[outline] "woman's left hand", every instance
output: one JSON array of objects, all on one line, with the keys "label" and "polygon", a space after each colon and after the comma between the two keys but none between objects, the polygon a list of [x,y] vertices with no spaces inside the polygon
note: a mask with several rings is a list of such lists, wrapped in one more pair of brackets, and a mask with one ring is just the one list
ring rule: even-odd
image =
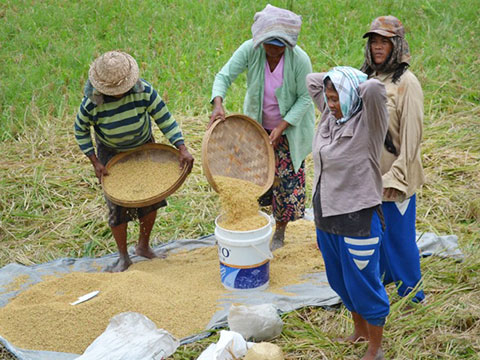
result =
[{"label": "woman's left hand", "polygon": [[193,156],[189,153],[185,145],[180,145],[179,149],[180,153],[179,159],[181,168],[187,167],[187,173],[188,175],[191,171],[193,167],[194,160]]},{"label": "woman's left hand", "polygon": [[272,130],[269,136],[271,145],[275,148],[277,146],[283,133],[285,129],[289,127],[289,123],[283,120],[282,121],[277,127]]}]

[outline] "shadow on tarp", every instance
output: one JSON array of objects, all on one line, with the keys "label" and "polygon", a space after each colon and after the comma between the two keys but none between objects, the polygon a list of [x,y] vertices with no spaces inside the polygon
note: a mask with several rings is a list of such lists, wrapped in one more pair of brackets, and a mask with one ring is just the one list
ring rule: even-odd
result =
[{"label": "shadow on tarp", "polygon": [[[340,299],[328,284],[325,272],[305,275],[305,282],[284,287],[285,295],[271,293],[267,290],[260,291],[256,290],[226,291],[224,297],[218,300],[222,309],[215,313],[206,327],[206,331],[199,334],[194,334],[181,340],[182,345],[200,340],[209,336],[213,333],[208,330],[226,327],[229,308],[232,303],[254,305],[266,303],[274,303],[282,314],[308,306],[316,306],[328,308],[340,303]],[[118,254],[111,254],[100,258],[62,258],[43,264],[28,266],[16,264],[10,264],[0,269],[0,307],[6,306],[9,300],[32,285],[41,281],[43,276],[53,274],[77,272],[95,272],[104,271],[107,266],[114,263],[118,258]],[[421,256],[429,256],[433,255],[462,261],[464,256],[458,247],[458,238],[454,235],[439,236],[432,233],[417,234],[417,243]],[[0,343],[9,351],[20,360],[72,360],[80,356],[76,354],[18,349],[0,336]],[[178,240],[156,246],[154,249],[157,254],[166,254],[216,245],[216,239],[212,234],[198,239],[190,240]],[[12,280],[21,275],[27,275],[28,279],[18,290],[6,292],[7,286]],[[146,261],[147,259],[133,255],[131,255],[132,262]]]},{"label": "shadow on tarp", "polygon": [[[231,291],[225,290],[225,296],[218,300],[221,309],[214,314],[206,328],[205,332],[187,337],[181,340],[181,345],[197,341],[210,336],[212,332],[207,330],[226,327],[229,308],[232,303],[253,304],[274,303],[281,313],[287,312],[307,306],[332,306],[340,303],[340,299],[328,284],[325,273],[308,274],[306,283],[289,285],[283,289],[292,296],[271,293],[267,290],[261,291],[251,290]],[[118,259],[118,254],[112,254],[99,258],[62,258],[47,263],[30,266],[25,266],[13,263],[7,265],[0,269],[0,307],[4,306],[19,293],[25,290],[34,284],[41,282],[43,277],[47,275],[77,272],[101,272]],[[74,354],[20,349],[12,345],[0,335],[0,342],[9,351],[20,360],[69,360],[77,358],[80,354]],[[156,254],[166,254],[216,245],[216,238],[212,235],[193,240],[177,240],[154,247]],[[28,276],[27,280],[21,285],[20,289],[8,292],[8,284],[19,276]],[[131,255],[132,262],[149,261],[142,257]]]}]

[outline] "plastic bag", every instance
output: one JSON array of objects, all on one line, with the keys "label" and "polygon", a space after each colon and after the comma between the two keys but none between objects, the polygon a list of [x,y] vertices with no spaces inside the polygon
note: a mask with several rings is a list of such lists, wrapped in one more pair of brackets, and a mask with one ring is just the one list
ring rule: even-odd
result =
[{"label": "plastic bag", "polygon": [[222,330],[220,333],[220,337],[218,342],[210,345],[207,349],[203,351],[197,360],[234,360],[239,359],[245,355],[250,345],[254,345],[251,343],[247,343],[244,339],[241,334],[231,331]]},{"label": "plastic bag", "polygon": [[277,307],[273,304],[250,305],[249,306],[241,305],[232,305],[228,315],[228,323],[230,330],[238,332],[247,340],[253,339],[256,341],[260,341],[269,340],[277,336],[282,332],[283,322],[278,314]]},{"label": "plastic bag", "polygon": [[262,342],[253,345],[248,351],[244,359],[245,360],[284,360],[284,356],[282,351],[280,347],[274,344],[266,342]]},{"label": "plastic bag", "polygon": [[88,346],[83,355],[75,360],[96,360],[100,359],[105,360],[160,360],[166,358],[175,352],[179,345],[179,341],[166,331],[162,329],[158,329],[154,323],[144,315],[133,312],[125,312],[117,315],[111,319],[109,325],[103,333]]}]

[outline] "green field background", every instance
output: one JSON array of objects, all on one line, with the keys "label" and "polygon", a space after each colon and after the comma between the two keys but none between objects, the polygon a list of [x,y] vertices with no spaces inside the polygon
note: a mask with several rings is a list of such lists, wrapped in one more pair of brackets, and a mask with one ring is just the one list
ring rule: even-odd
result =
[{"label": "green field background", "polygon": [[[51,1],[4,1],[0,5],[0,64],[0,120],[1,138],[8,138],[29,127],[37,116],[51,116],[65,118],[65,111],[72,117],[81,96],[89,65],[96,56],[108,50],[120,49],[131,53],[139,62],[143,76],[158,87],[174,113],[197,115],[207,112],[213,76],[241,43],[251,37],[250,28],[254,13],[262,9],[266,3],[248,0],[236,1],[201,0],[123,1]],[[478,101],[479,7],[480,1],[326,1],[315,1],[271,1],[272,5],[289,8],[303,17],[303,24],[298,43],[310,55],[315,71],[324,70],[335,65],[361,66],[364,42],[362,36],[375,16],[393,13],[404,22],[412,54],[412,67],[425,88],[427,109],[446,110],[460,101],[471,102]],[[228,96],[228,110],[240,111],[245,83],[243,77],[234,85]]]},{"label": "green field background", "polygon": [[[201,145],[211,107],[209,103],[214,76],[241,43],[251,37],[250,29],[255,12],[263,9],[267,3],[258,1],[178,0],[73,1],[69,0],[0,0],[0,267],[13,262],[30,265],[64,257],[100,256],[117,251],[106,222],[106,208],[101,191],[89,162],[79,150],[73,136],[73,123],[82,95],[90,63],[103,52],[118,49],[131,53],[139,63],[142,77],[155,86],[182,127],[187,144],[195,159],[193,172],[179,191],[169,198],[169,206],[159,211],[152,238],[153,244],[181,238],[194,238],[212,233],[219,210],[218,198],[209,186],[201,167]],[[389,14],[397,16],[404,24],[412,56],[411,69],[421,82],[425,97],[425,113],[422,151],[427,182],[418,193],[417,230],[457,235],[466,260],[461,263],[433,257],[422,259],[422,269],[428,302],[411,316],[407,304],[391,291],[392,310],[385,331],[387,359],[478,359],[480,349],[480,0],[444,1],[440,0],[304,1],[283,0],[269,2],[302,15],[303,23],[298,43],[310,56],[314,71],[324,71],[336,65],[362,66],[365,41],[362,37],[375,17]],[[288,355],[287,359],[357,359],[366,351],[363,345],[351,347],[330,341],[339,332],[351,331],[352,323],[345,310],[326,312],[319,309],[305,309],[284,316],[284,333],[276,341]],[[247,77],[241,75],[227,93],[226,108],[228,113],[241,112]],[[214,337],[204,342],[182,347],[173,358],[178,359],[195,359]],[[307,192],[311,195],[312,163],[310,155],[307,159]],[[138,228],[132,225],[128,245],[135,244]]]}]

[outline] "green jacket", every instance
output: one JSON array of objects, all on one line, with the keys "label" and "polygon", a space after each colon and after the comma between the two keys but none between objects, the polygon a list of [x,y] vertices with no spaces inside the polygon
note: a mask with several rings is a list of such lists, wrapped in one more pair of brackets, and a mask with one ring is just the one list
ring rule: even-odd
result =
[{"label": "green jacket", "polygon": [[[314,107],[306,86],[306,76],[313,71],[309,57],[298,45],[293,48],[286,47],[284,63],[284,76],[282,86],[276,89],[275,93],[278,100],[281,117],[291,125],[283,132],[287,137],[294,169],[296,173],[302,162],[312,150],[312,143],[314,131]],[[247,70],[247,90],[244,102],[243,113],[262,124],[262,111],[264,90],[265,66],[266,57],[264,48],[260,46],[254,50],[252,40],[248,40],[239,47],[217,75],[213,85],[211,102],[217,95],[225,99],[227,89],[240,73]]]}]

